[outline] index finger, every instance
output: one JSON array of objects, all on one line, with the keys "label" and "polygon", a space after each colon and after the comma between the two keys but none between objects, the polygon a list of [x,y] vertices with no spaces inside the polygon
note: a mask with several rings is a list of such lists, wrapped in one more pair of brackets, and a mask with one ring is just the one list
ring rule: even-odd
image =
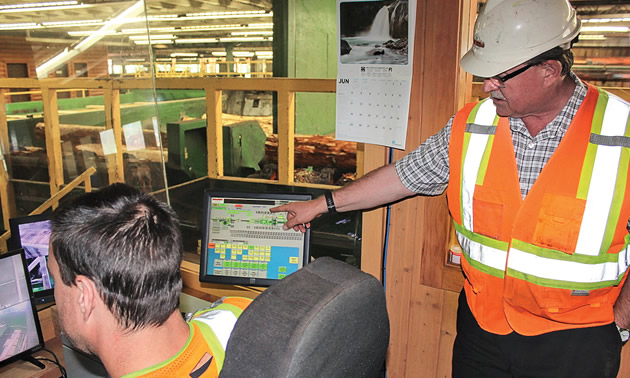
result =
[{"label": "index finger", "polygon": [[269,211],[273,213],[278,212],[286,212],[289,210],[285,208],[289,205],[284,204],[286,205],[281,205],[276,207],[270,208]]}]

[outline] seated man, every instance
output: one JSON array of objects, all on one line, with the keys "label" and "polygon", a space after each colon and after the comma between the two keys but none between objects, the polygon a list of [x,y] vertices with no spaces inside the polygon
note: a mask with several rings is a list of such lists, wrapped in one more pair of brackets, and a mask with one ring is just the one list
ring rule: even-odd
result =
[{"label": "seated man", "polygon": [[58,209],[52,215],[51,253],[49,258],[50,270],[55,282],[55,294],[61,330],[77,348],[98,355],[111,377],[132,376],[171,376],[216,377],[221,369],[227,341],[238,316],[251,300],[244,298],[224,298],[208,310],[197,313],[189,323],[184,320],[178,308],[180,293],[183,285],[180,270],[183,253],[182,238],[175,213],[169,206],[124,184],[115,184],[95,192],[86,194]]}]

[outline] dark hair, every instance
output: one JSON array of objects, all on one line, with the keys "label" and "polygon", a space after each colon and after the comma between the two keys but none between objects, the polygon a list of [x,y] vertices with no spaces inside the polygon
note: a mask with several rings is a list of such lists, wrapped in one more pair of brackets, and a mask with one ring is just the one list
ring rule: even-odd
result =
[{"label": "dark hair", "polygon": [[[550,60],[556,60],[560,62],[562,66],[561,75],[567,75],[570,71],[574,62],[574,57],[573,53],[570,48],[564,49],[563,47],[557,46],[525,62],[525,64],[530,65],[537,65],[545,61]],[[578,34],[570,43],[570,47],[572,47],[574,43],[577,43],[579,36]]]},{"label": "dark hair", "polygon": [[101,298],[123,328],[131,331],[150,326],[161,326],[178,307],[182,283],[180,269],[183,253],[181,233],[176,215],[170,207],[151,196],[124,184],[114,184],[97,191],[83,195],[56,210],[51,217],[52,228],[51,241],[52,250],[58,263],[62,282],[67,285],[74,285],[76,276],[83,275],[94,281]]}]

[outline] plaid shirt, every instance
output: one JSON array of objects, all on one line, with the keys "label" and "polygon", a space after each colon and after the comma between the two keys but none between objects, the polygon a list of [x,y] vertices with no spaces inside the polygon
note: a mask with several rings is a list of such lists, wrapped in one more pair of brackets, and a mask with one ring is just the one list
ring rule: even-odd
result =
[{"label": "plaid shirt", "polygon": [[[534,137],[531,136],[524,123],[520,118],[509,117],[509,122],[515,154],[522,197],[526,196],[546,163],[555,151],[561,141],[578,109],[587,94],[587,88],[571,71],[569,75],[577,84],[572,95],[559,114]],[[445,191],[449,180],[449,142],[453,120],[453,116],[444,128],[434,135],[430,137],[415,150],[396,162],[396,169],[401,181],[409,190],[424,195],[439,195]],[[630,232],[630,218],[627,228]]]}]

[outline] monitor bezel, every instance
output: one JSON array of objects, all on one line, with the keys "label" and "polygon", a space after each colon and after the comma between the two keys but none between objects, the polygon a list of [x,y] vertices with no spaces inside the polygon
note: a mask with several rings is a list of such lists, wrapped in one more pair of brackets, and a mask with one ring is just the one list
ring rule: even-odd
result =
[{"label": "monitor bezel", "polygon": [[[208,253],[207,248],[209,236],[208,231],[211,207],[210,197],[265,199],[293,201],[307,201],[313,198],[312,194],[308,193],[266,192],[258,192],[236,191],[207,189],[204,193],[204,205],[203,205],[201,237],[199,282],[231,285],[265,287],[269,287],[282,279],[267,279],[243,277],[223,276],[219,276],[211,274],[207,270]],[[304,234],[303,264],[299,269],[303,267],[310,262],[310,228],[307,228]],[[295,232],[297,231],[289,230],[285,232]]]},{"label": "monitor bezel", "polygon": [[0,260],[11,257],[18,254],[21,256],[22,265],[24,274],[25,281],[26,281],[29,293],[29,301],[31,310],[33,314],[33,319],[37,333],[38,340],[38,344],[12,356],[4,360],[0,361],[0,366],[6,365],[19,359],[26,359],[34,353],[44,348],[44,341],[35,301],[31,287],[31,283],[29,278],[28,268],[26,262],[24,250],[20,248],[21,249],[13,250],[0,254]]},{"label": "monitor bezel", "polygon": [[[6,243],[9,250],[16,250],[22,248],[20,235],[19,234],[19,226],[23,224],[35,223],[45,221],[50,221],[50,217],[49,214],[38,214],[34,215],[30,215],[19,217],[9,219],[10,231],[11,236]],[[41,304],[54,302],[54,288],[33,292],[31,287],[31,292],[36,303],[37,304]]]}]

